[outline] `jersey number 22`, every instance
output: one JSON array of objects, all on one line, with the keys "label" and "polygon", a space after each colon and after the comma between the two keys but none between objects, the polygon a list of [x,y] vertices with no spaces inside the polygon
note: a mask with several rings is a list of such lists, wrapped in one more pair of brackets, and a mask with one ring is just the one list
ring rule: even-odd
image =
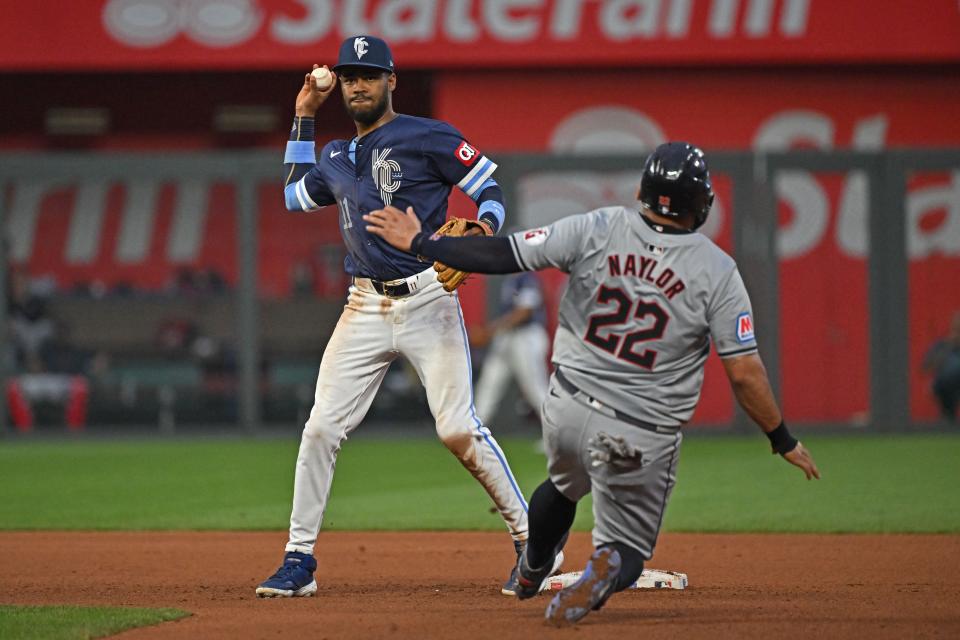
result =
[{"label": "jersey number 22", "polygon": [[628,362],[646,369],[652,369],[657,356],[657,351],[650,349],[637,351],[636,346],[640,343],[661,338],[664,334],[669,318],[666,311],[654,301],[638,300],[633,317],[641,321],[652,316],[653,324],[646,328],[623,334],[610,331],[605,335],[601,335],[600,331],[602,327],[627,323],[634,303],[622,289],[601,286],[597,298],[597,304],[614,304],[617,308],[612,312],[591,315],[584,338],[587,342]]}]

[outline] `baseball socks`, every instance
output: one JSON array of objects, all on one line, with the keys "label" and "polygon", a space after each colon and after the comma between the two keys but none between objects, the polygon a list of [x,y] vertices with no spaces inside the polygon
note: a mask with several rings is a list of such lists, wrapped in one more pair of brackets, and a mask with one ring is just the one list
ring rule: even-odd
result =
[{"label": "baseball socks", "polygon": [[576,514],[576,503],[565,497],[548,478],[535,490],[530,499],[528,515],[529,523],[529,537],[526,550],[526,559],[531,567],[543,566],[552,561],[558,547],[562,547],[561,542],[568,534]]}]

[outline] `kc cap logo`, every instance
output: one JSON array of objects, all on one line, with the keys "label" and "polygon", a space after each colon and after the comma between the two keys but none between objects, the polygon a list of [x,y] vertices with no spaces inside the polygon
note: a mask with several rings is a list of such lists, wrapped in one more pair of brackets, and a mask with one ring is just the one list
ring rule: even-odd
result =
[{"label": "kc cap logo", "polygon": [[378,69],[392,73],[394,69],[393,58],[388,44],[380,38],[370,35],[356,35],[344,39],[340,46],[337,62],[332,71],[340,73],[343,68],[355,66]]},{"label": "kc cap logo", "polygon": [[368,44],[364,37],[356,37],[354,41],[353,45],[357,55],[357,58],[360,59],[367,53],[368,49]]},{"label": "kc cap logo", "polygon": [[740,344],[743,344],[754,340],[754,330],[752,318],[750,312],[745,312],[738,315],[736,321],[737,339]]}]

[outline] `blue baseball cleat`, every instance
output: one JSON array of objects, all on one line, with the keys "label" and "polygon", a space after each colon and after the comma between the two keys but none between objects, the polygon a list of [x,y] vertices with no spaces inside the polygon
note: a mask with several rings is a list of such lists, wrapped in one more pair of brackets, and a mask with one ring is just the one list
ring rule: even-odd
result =
[{"label": "blue baseball cleat", "polygon": [[575,583],[559,592],[548,605],[545,614],[546,622],[556,626],[565,626],[575,624],[593,610],[599,609],[612,594],[621,568],[620,554],[614,549],[603,547],[594,551],[581,578]]},{"label": "blue baseball cleat", "polygon": [[[517,563],[513,568],[507,580],[501,588],[501,593],[510,596],[516,596],[521,599],[526,599],[539,594],[539,587],[543,580],[558,573],[564,561],[564,555],[562,551],[558,550],[553,560],[548,566],[548,571],[543,569],[535,571],[525,566],[525,542],[514,542],[517,552]],[[561,549],[566,542],[567,536],[565,536],[558,546]]]},{"label": "blue baseball cleat", "polygon": [[317,592],[317,584],[313,577],[318,564],[312,555],[295,552],[286,552],[282,565],[272,576],[258,586],[256,593],[258,597],[311,597]]}]

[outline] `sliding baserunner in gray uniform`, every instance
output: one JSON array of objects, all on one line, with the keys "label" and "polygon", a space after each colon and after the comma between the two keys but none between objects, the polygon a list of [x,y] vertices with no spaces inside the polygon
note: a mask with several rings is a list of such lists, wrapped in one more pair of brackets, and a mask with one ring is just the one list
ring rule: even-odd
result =
[{"label": "sliding baserunner in gray uniform", "polygon": [[508,238],[432,238],[421,232],[416,216],[393,209],[373,212],[365,218],[371,230],[395,246],[463,270],[496,273],[556,267],[570,275],[560,306],[553,358],[556,367],[542,411],[549,478],[535,490],[529,506],[530,539],[518,565],[520,599],[533,597],[548,574],[574,520],[577,501],[592,491],[594,508],[593,553],[580,581],[557,594],[546,609],[547,620],[558,625],[570,624],[602,606],[611,594],[633,585],[652,554],[675,478],[681,440],[680,428],[691,418],[698,400],[711,341],[722,361],[739,403],[769,437],[774,451],[803,470],[808,479],[820,477],[811,455],[786,429],[757,350],[750,301],[734,260],[699,232],[714,199],[704,153],[687,143],[669,143],[658,147],[646,162],[639,195],[641,212],[623,207],[609,207],[562,219],[547,227],[520,232]]}]

